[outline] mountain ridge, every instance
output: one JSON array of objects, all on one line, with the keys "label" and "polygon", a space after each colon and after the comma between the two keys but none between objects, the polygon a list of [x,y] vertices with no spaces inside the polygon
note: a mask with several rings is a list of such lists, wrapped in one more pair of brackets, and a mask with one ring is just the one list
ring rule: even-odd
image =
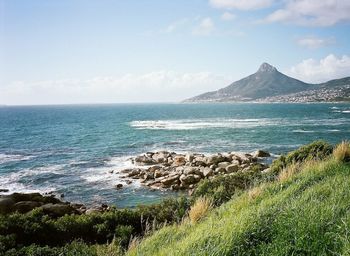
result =
[{"label": "mountain ridge", "polygon": [[[325,89],[334,89],[334,87],[346,87],[341,89],[337,94],[336,92],[338,98],[346,98],[350,97],[350,92],[347,87],[345,86],[350,85],[350,77],[346,77],[344,78],[331,80],[324,83],[315,84],[303,82],[303,81],[290,77],[280,72],[273,66],[265,62],[263,62],[255,73],[234,82],[227,86],[217,90],[216,91],[206,92],[191,98],[184,100],[184,102],[239,102],[262,101],[276,97],[291,95],[299,94],[307,91]],[[322,101],[322,99],[312,99],[315,101]],[[289,101],[284,98],[284,101]],[[280,101],[277,98],[276,101]]]}]

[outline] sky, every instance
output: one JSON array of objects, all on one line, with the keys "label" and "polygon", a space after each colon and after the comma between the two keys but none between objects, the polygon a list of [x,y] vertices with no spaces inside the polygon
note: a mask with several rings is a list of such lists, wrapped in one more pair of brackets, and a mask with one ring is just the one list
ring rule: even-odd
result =
[{"label": "sky", "polygon": [[306,82],[317,83],[350,75],[350,0],[123,0],[0,0],[0,105],[72,104],[85,103],[176,102],[207,91],[216,90],[255,72],[263,62],[267,62],[286,74]]}]

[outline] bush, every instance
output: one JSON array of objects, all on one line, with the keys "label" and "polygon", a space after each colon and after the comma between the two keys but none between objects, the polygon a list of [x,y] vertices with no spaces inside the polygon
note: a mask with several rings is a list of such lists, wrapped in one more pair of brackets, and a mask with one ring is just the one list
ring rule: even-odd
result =
[{"label": "bush", "polygon": [[276,175],[283,169],[289,165],[295,163],[301,163],[308,160],[323,160],[331,154],[333,150],[333,146],[326,142],[322,141],[316,141],[309,144],[302,146],[296,150],[292,151],[285,156],[282,156],[275,160],[273,162],[270,168],[270,173]]},{"label": "bush", "polygon": [[201,197],[208,197],[212,198],[214,206],[222,205],[221,204],[230,200],[234,194],[238,192],[246,189],[250,187],[254,184],[259,182],[263,179],[263,175],[259,169],[253,168],[252,170],[245,172],[238,172],[230,175],[222,176],[217,176],[211,179],[204,179],[199,182],[197,187],[194,192],[192,202]]},{"label": "bush", "polygon": [[333,152],[333,155],[336,160],[340,162],[349,162],[350,160],[350,146],[349,142],[345,141],[341,142],[343,143],[338,144],[335,148]]}]

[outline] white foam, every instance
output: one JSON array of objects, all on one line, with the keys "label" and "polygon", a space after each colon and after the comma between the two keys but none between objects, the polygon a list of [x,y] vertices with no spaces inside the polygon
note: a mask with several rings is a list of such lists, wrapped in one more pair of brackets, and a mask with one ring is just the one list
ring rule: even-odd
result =
[{"label": "white foam", "polygon": [[138,120],[130,122],[130,126],[137,129],[165,130],[189,130],[211,128],[240,128],[253,127],[266,126],[279,125],[284,119],[270,119],[266,118],[258,119],[224,119],[220,118],[216,119],[188,119],[170,120],[148,120],[140,121]]},{"label": "white foam", "polygon": [[343,113],[350,113],[350,110],[342,110],[344,111],[340,111]]},{"label": "white foam", "polygon": [[292,132],[297,133],[314,133],[315,131],[308,130],[296,129],[297,130],[293,130]]},{"label": "white foam", "polygon": [[7,162],[23,161],[28,160],[34,158],[34,156],[29,156],[17,154],[6,154],[0,153],[0,164],[9,163]]},{"label": "white foam", "polygon": [[[161,130],[193,130],[197,129],[218,128],[250,128],[272,126],[280,126],[291,127],[303,125],[314,126],[326,125],[330,125],[334,126],[341,125],[348,122],[348,120],[344,118],[330,119],[309,119],[307,118],[294,120],[279,118],[271,118],[249,119],[234,119],[214,118],[209,119],[189,119],[167,120],[136,120],[129,123],[130,126],[136,129]],[[341,111],[344,113],[350,113],[350,109],[348,112]]]}]

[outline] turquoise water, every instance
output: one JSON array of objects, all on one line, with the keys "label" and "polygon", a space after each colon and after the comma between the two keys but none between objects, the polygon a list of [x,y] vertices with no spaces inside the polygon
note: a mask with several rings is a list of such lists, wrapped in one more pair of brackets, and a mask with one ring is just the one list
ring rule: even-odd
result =
[{"label": "turquoise water", "polygon": [[275,154],[280,154],[317,139],[324,139],[333,143],[350,138],[350,105],[344,104],[136,104],[132,105],[124,104],[120,105],[35,106],[25,107],[0,107],[0,188],[23,192],[32,191],[64,193],[66,200],[90,204],[97,203],[108,203],[123,207],[129,207],[141,203],[153,202],[172,193],[150,191],[135,183],[120,190],[115,190],[114,186],[120,182],[116,174],[108,172],[131,166],[130,157],[144,152],[163,149],[179,152],[217,152],[240,151],[248,152],[258,149],[265,149]]}]

